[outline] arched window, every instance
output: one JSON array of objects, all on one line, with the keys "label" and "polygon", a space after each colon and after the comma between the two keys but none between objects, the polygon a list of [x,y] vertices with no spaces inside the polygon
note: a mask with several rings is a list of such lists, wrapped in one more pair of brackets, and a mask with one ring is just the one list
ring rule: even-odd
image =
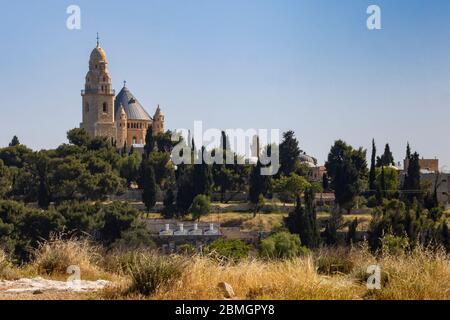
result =
[{"label": "arched window", "polygon": [[105,83],[106,81],[106,77],[104,75],[103,80]]},{"label": "arched window", "polygon": [[137,143],[137,139],[134,135],[133,140],[133,144],[136,144]]},{"label": "arched window", "polygon": [[127,123],[127,127],[129,130],[130,127],[130,123]]},{"label": "arched window", "polygon": [[104,113],[108,113],[108,106],[106,102],[104,103],[103,104],[103,111]]}]

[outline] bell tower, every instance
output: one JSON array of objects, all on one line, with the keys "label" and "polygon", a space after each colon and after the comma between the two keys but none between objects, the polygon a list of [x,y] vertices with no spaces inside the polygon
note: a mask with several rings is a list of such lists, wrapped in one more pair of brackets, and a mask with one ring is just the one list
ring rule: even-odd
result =
[{"label": "bell tower", "polygon": [[81,91],[82,101],[82,122],[80,127],[85,129],[92,137],[98,136],[107,137],[112,139],[116,139],[116,130],[114,122],[114,101],[115,93],[112,87],[112,80],[108,68],[108,63],[105,51],[100,47],[98,33],[97,36],[97,45],[90,54],[89,67],[85,80],[85,88]]}]

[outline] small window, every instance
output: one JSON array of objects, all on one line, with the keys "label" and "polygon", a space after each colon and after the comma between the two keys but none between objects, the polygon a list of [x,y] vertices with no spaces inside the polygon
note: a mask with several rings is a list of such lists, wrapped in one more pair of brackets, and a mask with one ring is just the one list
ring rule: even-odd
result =
[{"label": "small window", "polygon": [[105,83],[106,81],[106,77],[104,75],[103,80]]},{"label": "small window", "polygon": [[135,137],[133,137],[133,144],[136,144],[137,142],[137,138]]},{"label": "small window", "polygon": [[89,112],[89,103],[86,103],[85,108],[86,112]]},{"label": "small window", "polygon": [[107,103],[103,103],[103,111],[104,113],[108,113],[108,107]]},{"label": "small window", "polygon": [[130,123],[127,123],[127,127],[129,130],[130,127]]}]

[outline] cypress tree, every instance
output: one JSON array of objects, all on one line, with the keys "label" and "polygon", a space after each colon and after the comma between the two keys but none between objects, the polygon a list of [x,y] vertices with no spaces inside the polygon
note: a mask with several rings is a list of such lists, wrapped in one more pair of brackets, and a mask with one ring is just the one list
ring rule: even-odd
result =
[{"label": "cypress tree", "polygon": [[152,128],[151,127],[147,130],[146,134],[145,141],[144,151],[147,156],[153,151],[155,146],[153,136]]},{"label": "cypress tree", "polygon": [[374,139],[372,141],[372,147],[371,162],[369,176],[369,185],[370,193],[373,194],[377,188],[376,187],[376,147]]},{"label": "cypress tree", "polygon": [[329,179],[327,174],[325,172],[322,177],[322,185],[323,189],[325,192],[329,190]]},{"label": "cypress tree", "polygon": [[[202,161],[202,164],[194,164],[193,174],[194,196],[201,194],[206,195],[211,195],[213,181],[211,169],[211,166]],[[203,153],[206,147],[202,147],[202,151]]]},{"label": "cypress tree", "polygon": [[157,190],[154,171],[153,166],[147,161],[145,161],[144,168],[143,184],[143,188],[142,199],[148,211],[155,206],[156,202],[156,196]]}]

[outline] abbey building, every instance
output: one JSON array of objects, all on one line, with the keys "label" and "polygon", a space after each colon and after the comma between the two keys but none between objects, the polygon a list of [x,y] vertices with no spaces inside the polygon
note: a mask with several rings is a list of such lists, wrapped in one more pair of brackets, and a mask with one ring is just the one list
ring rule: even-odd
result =
[{"label": "abbey building", "polygon": [[148,130],[152,130],[153,137],[164,132],[164,116],[159,106],[157,108],[155,113],[152,118],[141,104],[130,91],[127,87],[125,81],[123,88],[116,96],[115,91],[112,87],[112,79],[108,69],[108,63],[105,51],[100,47],[97,39],[97,46],[93,50],[90,56],[89,66],[89,70],[86,76],[84,89],[81,93],[82,99],[82,122],[79,127],[84,128],[91,136],[100,136],[109,138],[116,143],[117,148],[136,146],[138,147],[145,144],[145,138]]}]

